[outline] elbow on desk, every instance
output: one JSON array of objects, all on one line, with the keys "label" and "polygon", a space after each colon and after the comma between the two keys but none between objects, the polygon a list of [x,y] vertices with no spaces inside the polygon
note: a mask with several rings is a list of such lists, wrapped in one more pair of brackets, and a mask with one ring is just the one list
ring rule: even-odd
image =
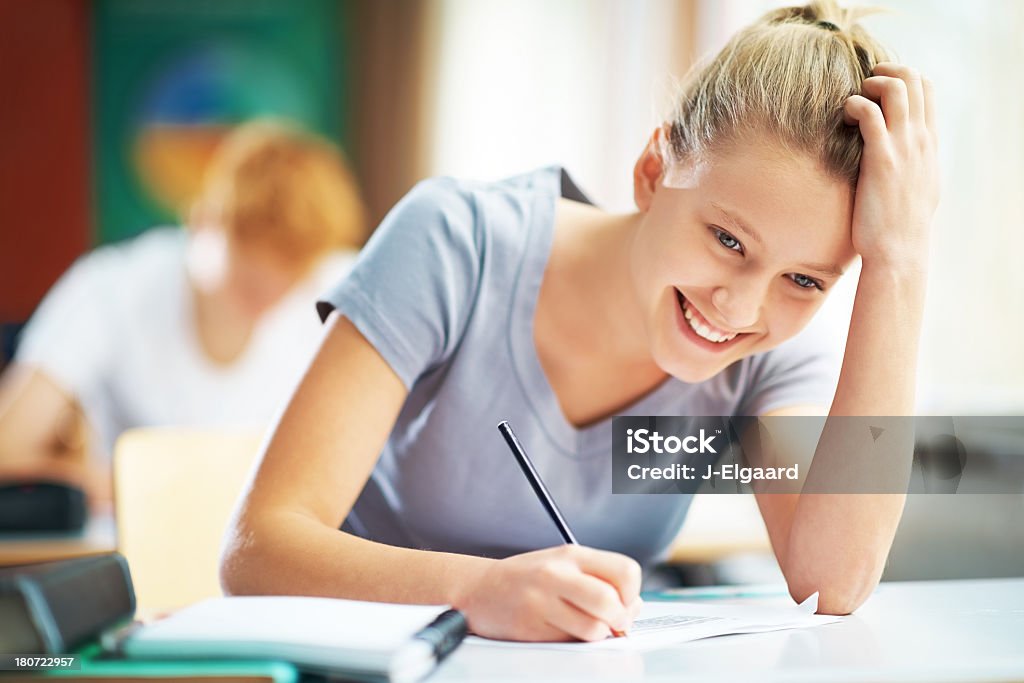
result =
[{"label": "elbow on desk", "polygon": [[863,605],[877,587],[886,562],[887,552],[872,552],[866,548],[843,547],[837,552],[829,552],[817,547],[797,547],[791,544],[785,557],[779,560],[791,597],[800,604],[813,594],[818,593],[818,613],[839,616],[849,615]]},{"label": "elbow on desk", "polygon": [[878,577],[867,572],[856,576],[832,577],[818,581],[813,578],[793,579],[788,581],[789,594],[799,604],[816,592],[818,593],[818,614],[841,616],[849,615],[863,605],[878,584]]}]

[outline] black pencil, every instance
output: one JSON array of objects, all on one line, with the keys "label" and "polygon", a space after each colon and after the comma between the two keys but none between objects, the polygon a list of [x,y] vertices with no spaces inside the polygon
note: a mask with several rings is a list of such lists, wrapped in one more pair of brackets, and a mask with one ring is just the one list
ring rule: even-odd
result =
[{"label": "black pencil", "polygon": [[[529,457],[518,440],[507,421],[503,421],[498,424],[498,428],[516,459],[535,493],[543,505],[567,544],[580,545],[544,484]],[[612,628],[612,634],[616,637],[621,637],[627,634]]]},{"label": "black pencil", "polygon": [[550,494],[543,483],[532,462],[519,442],[507,421],[503,421],[498,424],[498,428],[515,457],[528,481],[558,529],[564,540],[568,544],[578,545],[578,542]]}]

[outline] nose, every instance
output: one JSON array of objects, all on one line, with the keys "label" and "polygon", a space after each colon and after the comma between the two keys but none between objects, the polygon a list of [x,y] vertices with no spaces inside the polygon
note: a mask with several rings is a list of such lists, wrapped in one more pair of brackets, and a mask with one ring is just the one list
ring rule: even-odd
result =
[{"label": "nose", "polygon": [[760,283],[757,279],[738,277],[727,285],[716,288],[712,293],[711,301],[724,323],[734,330],[742,330],[753,326],[760,320],[761,312],[767,293],[767,283]]}]

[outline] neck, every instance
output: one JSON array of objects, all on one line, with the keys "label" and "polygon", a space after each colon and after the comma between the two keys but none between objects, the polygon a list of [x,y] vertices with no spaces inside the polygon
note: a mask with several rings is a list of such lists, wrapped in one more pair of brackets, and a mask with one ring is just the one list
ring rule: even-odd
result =
[{"label": "neck", "polygon": [[230,365],[240,357],[247,346],[256,321],[254,317],[243,310],[221,289],[205,291],[193,285],[192,289],[195,332],[201,349],[208,359],[218,365]]},{"label": "neck", "polygon": [[556,221],[556,248],[563,256],[559,265],[562,297],[572,303],[563,309],[572,321],[565,321],[576,330],[575,347],[622,367],[631,366],[650,374],[664,374],[653,361],[647,341],[642,308],[637,300],[630,265],[631,246],[643,214],[610,214],[590,206],[562,199],[559,205]]}]

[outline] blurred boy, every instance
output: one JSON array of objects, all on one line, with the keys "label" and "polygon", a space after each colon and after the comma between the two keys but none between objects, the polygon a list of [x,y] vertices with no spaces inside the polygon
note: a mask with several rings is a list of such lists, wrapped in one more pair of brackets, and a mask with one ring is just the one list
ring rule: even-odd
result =
[{"label": "blurred boy", "polygon": [[76,261],[47,295],[26,328],[14,361],[0,380],[0,480],[55,479],[83,486],[94,504],[102,505],[111,496],[109,459],[116,437],[127,428],[152,425],[259,426],[270,422],[318,345],[321,331],[313,305],[318,294],[345,274],[365,236],[364,212],[356,184],[340,153],[326,141],[275,122],[252,122],[230,133],[212,160],[185,230],[159,227],[125,243],[100,248]]}]

